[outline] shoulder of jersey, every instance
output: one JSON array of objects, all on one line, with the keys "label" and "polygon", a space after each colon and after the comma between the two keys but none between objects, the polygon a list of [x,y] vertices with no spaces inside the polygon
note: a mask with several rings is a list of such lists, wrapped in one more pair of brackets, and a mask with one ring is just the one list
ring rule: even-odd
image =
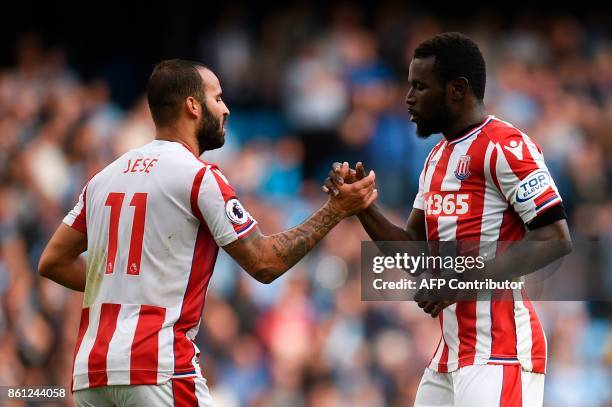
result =
[{"label": "shoulder of jersey", "polygon": [[503,144],[508,141],[516,137],[521,138],[523,137],[523,133],[518,129],[511,124],[497,118],[493,118],[493,120],[486,126],[482,129],[481,134],[487,137],[492,141],[497,144]]}]

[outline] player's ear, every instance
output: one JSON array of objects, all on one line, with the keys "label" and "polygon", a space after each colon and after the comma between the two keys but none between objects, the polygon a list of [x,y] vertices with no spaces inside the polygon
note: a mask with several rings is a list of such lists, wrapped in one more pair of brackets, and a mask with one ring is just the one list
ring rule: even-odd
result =
[{"label": "player's ear", "polygon": [[197,100],[197,99],[191,96],[189,96],[185,99],[184,106],[185,109],[188,114],[193,116],[198,117],[201,115],[201,110],[202,108],[200,104]]},{"label": "player's ear", "polygon": [[465,96],[469,88],[469,82],[467,78],[463,77],[459,77],[454,79],[449,82],[449,90],[450,96],[452,100],[457,102],[462,100]]}]

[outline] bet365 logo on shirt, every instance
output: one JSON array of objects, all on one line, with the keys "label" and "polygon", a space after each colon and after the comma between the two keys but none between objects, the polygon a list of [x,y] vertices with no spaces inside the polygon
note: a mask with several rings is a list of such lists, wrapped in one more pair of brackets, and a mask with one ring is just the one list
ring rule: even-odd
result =
[{"label": "bet365 logo on shirt", "polygon": [[425,194],[425,211],[427,216],[457,216],[469,214],[470,210],[471,194],[467,193],[447,192],[429,192]]}]

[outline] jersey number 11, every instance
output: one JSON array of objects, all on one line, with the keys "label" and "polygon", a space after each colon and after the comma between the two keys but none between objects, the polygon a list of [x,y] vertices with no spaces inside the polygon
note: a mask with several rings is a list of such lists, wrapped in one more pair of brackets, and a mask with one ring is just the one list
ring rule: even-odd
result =
[{"label": "jersey number 11", "polygon": [[[135,193],[132,198],[129,205],[135,207],[131,233],[128,259],[127,264],[127,274],[134,275],[138,275],[140,271],[144,233],[146,209],[147,197],[147,193]],[[123,203],[126,193],[110,192],[104,205],[110,207],[110,219],[107,257],[105,274],[111,274],[114,272],[117,250],[119,220]]]}]

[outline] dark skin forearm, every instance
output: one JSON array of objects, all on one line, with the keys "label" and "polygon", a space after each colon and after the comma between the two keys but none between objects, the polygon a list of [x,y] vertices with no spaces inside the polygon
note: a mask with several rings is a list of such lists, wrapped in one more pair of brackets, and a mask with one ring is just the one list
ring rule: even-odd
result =
[{"label": "dark skin forearm", "polygon": [[387,255],[394,255],[397,251],[393,245],[378,243],[380,242],[399,241],[426,241],[424,211],[413,209],[408,219],[407,224],[405,229],[400,228],[388,220],[374,204],[357,215],[365,230],[377,246],[380,251]]},{"label": "dark skin forearm", "polygon": [[413,240],[407,231],[389,221],[374,204],[368,208],[357,214],[358,218],[366,232],[373,241],[406,241]]}]

